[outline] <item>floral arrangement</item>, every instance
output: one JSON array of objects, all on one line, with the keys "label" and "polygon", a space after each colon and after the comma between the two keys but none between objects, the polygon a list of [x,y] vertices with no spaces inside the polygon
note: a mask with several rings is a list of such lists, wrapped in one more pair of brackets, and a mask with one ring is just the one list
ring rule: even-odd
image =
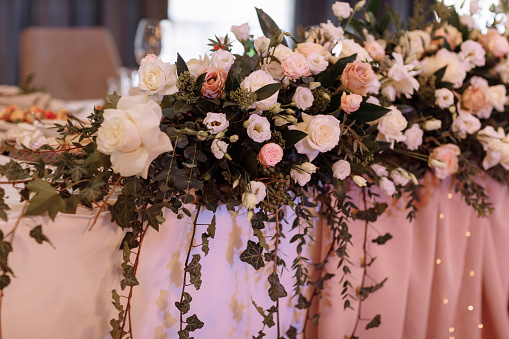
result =
[{"label": "floral arrangement", "polygon": [[[57,125],[61,136],[58,148],[46,145],[34,151],[4,143],[13,155],[35,164],[30,170],[13,161],[0,168],[0,174],[15,183],[23,182],[22,198],[26,200],[24,215],[73,213],[78,205],[110,211],[112,220],[126,232],[121,247],[124,252],[122,290],[136,286],[137,251],[150,227],[157,230],[164,221],[163,210],[169,209],[180,217],[193,217],[189,207],[195,205],[194,237],[199,210],[225,208],[237,214],[245,208],[254,233],[239,258],[256,269],[273,264],[274,270],[267,278],[270,285],[268,293],[275,305],[265,310],[256,306],[263,319],[263,328],[276,326],[280,338],[278,299],[289,294],[279,280],[279,267],[290,267],[294,271],[296,308],[307,310],[305,324],[318,322],[318,314],[311,314],[309,309],[333,274],[322,272],[329,255],[339,256],[345,309],[353,298],[363,299],[383,286],[385,281],[350,292],[348,251],[351,239],[347,223],[354,218],[373,222],[387,209],[379,195],[408,199],[408,219],[416,217],[419,182],[428,171],[441,180],[453,176],[457,189],[482,218],[491,212],[491,205],[479,179],[487,175],[504,184],[509,184],[509,144],[506,89],[509,82],[509,41],[494,26],[482,31],[473,27],[472,16],[459,16],[455,10],[438,2],[429,9],[426,2],[416,1],[415,13],[405,29],[391,8],[382,16],[380,1],[358,2],[353,9],[348,3],[336,2],[331,6],[339,24],[330,21],[311,28],[300,28],[296,38],[280,30],[268,15],[257,9],[264,36],[254,39],[247,24],[231,27],[237,41],[228,38],[211,40],[211,54],[185,61],[179,56],[175,64],[166,63],[149,54],[140,63],[138,96],[109,95],[109,102],[89,117],[90,125]],[[310,242],[315,206],[326,218],[331,229],[331,248],[322,262],[311,262],[302,255],[302,247]],[[181,314],[179,337],[184,339],[203,326],[197,313],[182,319],[190,311],[192,298],[184,282],[181,299],[175,303]],[[294,260],[287,264],[278,254],[278,245],[283,234],[282,219],[292,218],[297,234],[290,240],[298,244]],[[113,338],[121,338],[133,332],[125,323],[131,306],[122,303],[116,290],[112,296],[120,317],[111,321]],[[15,228],[9,235],[0,234],[0,290],[8,286],[12,272],[6,262]],[[187,254],[184,277],[197,289],[201,288],[200,255],[192,245]],[[364,210],[355,205],[348,193],[355,185],[371,203]],[[200,250],[206,255],[215,232],[215,216],[201,239]],[[39,226],[30,233],[40,243],[47,240]],[[232,55],[231,43],[243,44],[244,55]],[[306,329],[284,329],[288,338],[295,338]],[[3,191],[0,187],[0,217],[6,219]],[[108,202],[117,187],[122,189],[115,203]],[[380,325],[379,314],[367,324],[367,328]],[[379,244],[389,241],[390,233],[373,240]],[[275,233],[269,234],[264,224],[275,223]],[[321,272],[312,279],[311,270]],[[261,330],[255,338],[261,338],[266,334]],[[293,48],[288,47],[289,38],[295,43]],[[361,13],[364,19],[358,21],[356,13]]]}]

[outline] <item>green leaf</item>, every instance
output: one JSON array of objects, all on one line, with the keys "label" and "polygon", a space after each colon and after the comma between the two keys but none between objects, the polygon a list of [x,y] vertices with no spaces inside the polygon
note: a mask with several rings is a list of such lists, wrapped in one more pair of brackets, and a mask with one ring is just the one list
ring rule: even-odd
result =
[{"label": "green leaf", "polygon": [[[270,39],[281,31],[277,25],[272,18],[268,15],[261,9],[255,7],[257,14],[258,18],[262,31],[266,37]],[[288,46],[285,38],[284,37],[281,43],[286,46]]]},{"label": "green leaf", "polygon": [[190,275],[190,281],[195,287],[198,291],[200,289],[202,281],[201,278],[201,270],[202,266],[199,262],[201,258],[202,257],[198,254],[194,254],[192,259],[190,263],[185,267],[185,271],[187,271]]},{"label": "green leaf", "polygon": [[353,55],[346,57],[340,59],[336,62],[331,70],[335,77],[336,77],[340,76],[343,72],[345,67],[350,63],[354,62],[356,60],[357,54],[353,54]]},{"label": "green leaf", "polygon": [[10,284],[10,277],[5,274],[1,276],[0,277],[0,290],[2,290]]},{"label": "green leaf", "polygon": [[23,169],[20,165],[20,164],[12,160],[9,161],[9,162],[4,165],[0,165],[0,175],[4,176],[10,181],[22,180],[27,179],[30,177],[30,173],[28,169]]},{"label": "green leaf", "polygon": [[378,314],[366,325],[366,329],[375,328],[380,326],[381,322],[381,316],[382,315]]},{"label": "green leaf", "polygon": [[366,10],[374,14],[375,16],[378,15],[381,5],[381,0],[370,0],[368,4]]},{"label": "green leaf", "polygon": [[266,99],[270,97],[280,90],[284,85],[283,83],[271,83],[273,84],[268,84],[262,87],[255,91],[257,101],[260,101]]},{"label": "green leaf", "polygon": [[263,247],[258,243],[248,240],[247,246],[246,250],[243,251],[240,256],[240,260],[249,264],[252,265],[255,270],[257,270],[265,266],[262,254],[263,252]]},{"label": "green leaf", "polygon": [[118,102],[120,99],[122,97],[115,92],[111,93],[113,94],[106,95],[109,102],[105,106],[104,104],[103,109],[111,108],[116,109],[117,107]]},{"label": "green leaf", "polygon": [[38,244],[42,244],[45,240],[46,241],[50,244],[51,244],[50,240],[42,233],[42,227],[43,226],[39,225],[35,227],[29,232],[30,237],[34,238]]},{"label": "green leaf", "polygon": [[216,237],[215,236],[216,228],[216,218],[215,214],[214,214],[210,224],[209,225],[207,229],[207,234],[212,238]]},{"label": "green leaf", "polygon": [[[125,187],[122,192],[118,197],[114,205],[109,208],[111,214],[112,220],[119,226],[123,229],[127,228],[134,227],[139,224],[137,210],[135,200],[136,202],[136,197],[134,194],[128,193]],[[134,247],[130,245],[131,249]]]},{"label": "green leaf", "polygon": [[[5,192],[3,188],[1,186],[0,188],[0,219],[7,221],[8,219],[7,215],[5,211],[10,210],[10,207],[6,204],[5,203],[4,198]],[[2,237],[1,235],[0,240],[2,240],[3,236]]]},{"label": "green leaf", "polygon": [[369,295],[370,294],[375,292],[384,286],[385,282],[389,279],[387,278],[384,279],[384,280],[377,284],[371,286],[363,287],[360,290],[360,292],[361,300],[365,300]]},{"label": "green leaf", "polygon": [[289,130],[281,132],[284,140],[285,140],[285,148],[288,149],[295,145],[298,142],[307,136],[307,133],[297,130]]},{"label": "green leaf", "polygon": [[387,29],[390,23],[390,14],[388,13],[386,13],[382,18],[380,21],[376,26],[376,28],[379,34],[382,35]]},{"label": "green leaf", "polygon": [[179,339],[191,339],[188,331],[186,330],[181,330],[177,332],[179,336]]},{"label": "green leaf", "polygon": [[190,294],[186,292],[184,292],[182,302],[175,302],[175,305],[178,310],[184,314],[186,314],[190,309],[190,303],[192,300],[192,298]]},{"label": "green leaf", "polygon": [[193,314],[193,315],[187,318],[186,321],[187,325],[185,329],[185,330],[190,331],[194,331],[197,329],[201,329],[204,325],[204,323],[198,319],[197,315],[195,314]]},{"label": "green leaf", "polygon": [[300,294],[299,295],[298,302],[295,307],[298,309],[306,309],[310,307],[311,306],[311,302],[308,301],[304,295]]},{"label": "green leaf", "polygon": [[189,71],[186,63],[180,55],[181,54],[177,53],[177,60],[176,65],[177,71],[177,75],[180,76],[180,74],[186,71]]},{"label": "green leaf", "polygon": [[123,311],[123,307],[121,303],[120,302],[120,297],[116,291],[117,290],[112,290],[112,296],[113,302],[112,302],[116,310],[121,311]]},{"label": "green leaf", "polygon": [[45,181],[35,177],[33,181],[26,184],[26,188],[33,192],[37,193],[30,201],[26,210],[26,215],[41,215],[47,211],[50,218],[54,221],[56,214],[60,211],[65,210],[66,206],[63,198],[59,196],[55,188]]},{"label": "green leaf", "polygon": [[370,122],[378,119],[382,117],[390,111],[390,109],[385,108],[381,106],[369,103],[363,102],[360,106],[359,110],[350,114],[349,114],[348,118],[353,121],[354,119],[358,122]]},{"label": "green leaf", "polygon": [[262,211],[260,209],[260,211],[254,214],[251,220],[251,222],[253,229],[264,229],[265,227],[264,221],[268,221],[269,219],[267,215]]},{"label": "green leaf", "polygon": [[372,240],[372,242],[378,244],[378,245],[382,245],[384,244],[391,239],[392,239],[392,235],[390,233],[386,233],[386,234],[382,236],[382,235]]},{"label": "green leaf", "polygon": [[196,80],[196,90],[195,94],[198,95],[200,92],[203,84],[207,75],[207,73],[201,73]]},{"label": "green leaf", "polygon": [[442,79],[445,73],[448,66],[446,65],[435,72],[434,74],[436,78],[436,82],[442,82]]},{"label": "green leaf", "polygon": [[271,273],[268,278],[268,281],[271,287],[269,288],[268,293],[271,300],[275,302],[276,301],[280,298],[286,297],[287,293],[282,284],[280,283],[278,275],[274,273]]},{"label": "green leaf", "polygon": [[129,265],[123,269],[123,273],[124,279],[122,279],[120,283],[121,285],[121,289],[124,290],[126,286],[134,286],[139,285],[139,283],[134,274],[134,267]]},{"label": "green leaf", "polygon": [[201,248],[205,255],[206,256],[209,252],[209,242],[207,233],[202,233],[202,244]]},{"label": "green leaf", "polygon": [[253,229],[253,235],[259,239],[259,244],[267,251],[269,251],[270,248],[265,239],[265,237],[260,229]]},{"label": "green leaf", "polygon": [[287,331],[286,334],[287,335],[289,339],[297,339],[297,329],[295,327],[291,326],[290,327]]}]

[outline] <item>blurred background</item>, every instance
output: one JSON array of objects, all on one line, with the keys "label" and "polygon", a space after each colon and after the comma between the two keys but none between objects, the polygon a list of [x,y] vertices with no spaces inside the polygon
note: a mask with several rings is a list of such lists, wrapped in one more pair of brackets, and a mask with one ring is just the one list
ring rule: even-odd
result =
[{"label": "blurred background", "polygon": [[[107,28],[111,33],[122,67],[137,68],[134,47],[134,42],[138,24],[142,18],[159,19],[169,19],[160,27],[164,32],[164,39],[160,56],[164,61],[175,61],[177,51],[187,60],[207,52],[210,48],[207,44],[209,38],[222,37],[228,33],[234,38],[230,30],[231,26],[248,22],[255,37],[262,35],[257,19],[255,7],[261,8],[272,17],[281,28],[294,33],[296,25],[309,26],[324,22],[328,19],[337,24],[337,19],[333,17],[331,7],[335,0],[251,0],[247,1],[231,0],[51,0],[0,0],[0,84],[20,84],[20,37],[23,30],[32,26],[67,27],[84,27],[99,26]],[[382,0],[382,3],[391,5],[404,22],[412,12],[412,0]],[[471,0],[443,0],[447,4],[460,6],[463,2],[468,4]],[[498,0],[479,0],[483,8],[487,8]],[[41,48],[29,50],[31,54],[43,52]],[[350,0],[352,7],[358,1]]]}]

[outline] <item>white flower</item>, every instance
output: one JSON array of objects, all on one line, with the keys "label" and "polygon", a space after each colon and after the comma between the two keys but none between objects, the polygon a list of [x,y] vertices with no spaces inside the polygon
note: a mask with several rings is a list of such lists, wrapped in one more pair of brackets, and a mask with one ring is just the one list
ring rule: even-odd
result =
[{"label": "white flower", "polygon": [[332,10],[335,16],[340,20],[349,17],[353,11],[353,10],[348,2],[342,2],[336,1],[332,6]]},{"label": "white flower", "polygon": [[419,126],[418,124],[413,124],[411,128],[407,129],[404,134],[406,138],[405,143],[406,144],[408,149],[412,151],[413,151],[417,150],[420,145],[422,144],[423,140],[423,132]]},{"label": "white flower", "polygon": [[159,128],[162,117],[161,107],[154,101],[144,95],[136,96],[122,96],[118,102],[117,109],[106,109],[103,116],[105,120],[98,131],[97,140],[97,149],[101,152],[109,155],[113,170],[123,176],[141,175],[146,180],[149,167],[153,160],[162,153],[173,150],[169,137]]},{"label": "white flower", "polygon": [[387,107],[392,110],[378,120],[378,132],[377,140],[382,141],[391,142],[391,148],[393,148],[395,142],[401,142],[406,140],[406,136],[404,136],[402,131],[407,127],[408,122],[400,111],[394,106]]},{"label": "white flower", "polygon": [[473,115],[469,113],[460,113],[457,117],[453,122],[451,128],[453,132],[457,132],[462,139],[466,138],[467,134],[473,134],[478,131],[481,127],[481,123],[479,119]]},{"label": "white flower", "polygon": [[210,65],[210,61],[208,55],[207,57],[206,53],[202,59],[202,56],[199,56],[199,59],[194,58],[190,60],[186,63],[190,73],[194,76],[197,77],[202,73],[204,67],[206,67]]},{"label": "white flower", "polygon": [[211,132],[212,134],[216,134],[228,128],[229,124],[229,122],[226,118],[226,114],[222,113],[218,113],[208,112],[206,117],[204,118],[203,123]]},{"label": "white flower", "polygon": [[285,75],[282,68],[280,63],[276,61],[271,61],[270,63],[266,63],[261,66],[261,69],[271,75],[274,80],[283,80],[285,76]]},{"label": "white flower", "polygon": [[241,41],[246,41],[249,37],[250,28],[247,22],[239,26],[232,25],[231,30],[234,34],[237,40]]},{"label": "white flower", "polygon": [[248,209],[253,209],[256,207],[257,201],[256,196],[254,193],[248,192],[244,192],[242,196],[242,205]]},{"label": "white flower", "polygon": [[389,71],[387,76],[388,76],[389,81],[387,81],[382,89],[382,93],[392,101],[404,94],[409,100],[414,92],[419,89],[419,82],[413,77],[419,73],[413,70],[415,65],[405,65],[401,54],[393,52],[394,62]]},{"label": "white flower", "polygon": [[274,49],[274,57],[278,59],[281,62],[288,57],[294,53],[290,48],[284,45],[280,44]]},{"label": "white flower", "polygon": [[437,119],[430,119],[432,120],[427,120],[424,124],[423,128],[427,131],[437,130],[441,128],[442,124],[442,121]]},{"label": "white flower", "polygon": [[484,150],[486,151],[486,155],[482,163],[484,169],[486,170],[490,168],[495,166],[500,163],[504,168],[504,169],[509,170],[509,144],[507,141],[509,137],[509,134],[506,136],[502,127],[499,127],[497,131],[491,126],[487,126],[477,134],[478,139],[483,146]]},{"label": "white flower", "polygon": [[351,39],[345,39],[341,41],[342,45],[341,53],[338,55],[339,59],[347,57],[352,55],[357,54],[356,59],[359,60],[364,61],[368,61],[368,62],[373,60],[370,55],[366,50],[365,48],[364,48],[353,40]]},{"label": "white flower", "polygon": [[305,162],[300,165],[302,169],[308,173],[312,174],[317,172],[316,171],[317,167],[313,164],[309,162]]},{"label": "white flower", "polygon": [[244,121],[244,126],[247,130],[248,136],[254,141],[260,143],[264,141],[269,140],[271,137],[270,123],[266,118],[256,114],[251,114],[248,120]]},{"label": "white flower", "polygon": [[292,99],[296,104],[299,109],[304,110],[305,110],[312,106],[314,99],[312,92],[309,88],[300,86],[296,90],[294,95]]},{"label": "white flower", "polygon": [[312,74],[316,74],[315,75],[320,73],[326,69],[328,65],[328,63],[322,55],[318,53],[312,53],[306,56],[306,62]]},{"label": "white flower", "polygon": [[383,177],[380,179],[379,186],[380,188],[383,193],[389,196],[391,196],[396,192],[396,188],[394,183],[389,179],[387,177]]},{"label": "white flower", "polygon": [[261,182],[255,181],[251,181],[248,187],[242,196],[242,204],[248,209],[254,209],[258,203],[265,199],[266,195],[266,185]]},{"label": "white flower", "polygon": [[48,142],[44,135],[41,131],[31,124],[27,123],[18,123],[15,127],[8,130],[5,135],[5,139],[16,143],[15,147],[21,149],[22,145],[30,149],[35,150],[39,148]]},{"label": "white flower", "polygon": [[376,105],[380,105],[380,103],[378,99],[375,97],[371,96],[365,101],[368,103],[370,103]]},{"label": "white flower", "polygon": [[467,68],[464,61],[462,61],[458,54],[451,52],[446,49],[440,49],[435,56],[430,57],[426,57],[423,62],[423,73],[427,75],[431,75],[443,67],[447,66],[446,70],[442,78],[442,81],[452,83],[454,88],[458,88],[461,87],[466,76]]},{"label": "white flower", "polygon": [[290,126],[289,129],[296,129],[309,134],[294,145],[298,153],[306,154],[311,162],[321,152],[326,152],[332,150],[339,142],[339,138],[341,134],[340,121],[333,116],[329,115],[320,115],[312,116],[302,112],[303,121],[295,126]]},{"label": "white flower", "polygon": [[320,25],[323,30],[324,30],[326,39],[330,40],[331,41],[339,41],[343,39],[344,37],[344,31],[342,27],[337,27],[329,20],[328,19],[326,23],[321,23]]},{"label": "white flower", "polygon": [[406,186],[410,180],[410,176],[408,172],[401,168],[398,168],[393,170],[389,173],[392,179],[396,185]]},{"label": "white flower", "polygon": [[354,175],[352,178],[354,182],[357,186],[362,187],[367,186],[367,180],[362,177],[358,175]]},{"label": "white flower", "polygon": [[222,159],[227,152],[228,144],[225,142],[218,139],[214,139],[212,142],[211,149],[212,152],[217,159]]},{"label": "white flower", "polygon": [[333,175],[334,178],[341,180],[343,180],[350,175],[351,171],[351,167],[349,162],[344,160],[339,160],[332,165]]},{"label": "white flower", "polygon": [[494,107],[497,111],[502,112],[504,111],[504,106],[507,100],[506,93],[506,89],[504,85],[500,84],[501,85],[497,85],[489,87],[490,101],[490,105]]},{"label": "white flower", "polygon": [[419,59],[424,53],[429,46],[431,42],[431,37],[429,33],[425,31],[421,30],[416,30],[412,31],[405,32],[400,38],[400,44],[406,52],[405,54],[410,57],[414,56]]},{"label": "white flower", "polygon": [[461,52],[459,52],[459,57],[463,60],[468,64],[467,71],[469,71],[475,67],[481,67],[485,65],[485,58],[486,52],[480,43],[473,40],[466,40],[461,45]]},{"label": "white flower", "polygon": [[264,36],[259,36],[254,42],[254,46],[257,53],[263,57],[267,55],[270,42],[270,39]]},{"label": "white flower", "polygon": [[390,175],[385,166],[380,165],[376,164],[372,164],[371,167],[376,174],[377,176],[382,177]]},{"label": "white flower", "polygon": [[222,49],[218,49],[220,50],[215,51],[211,54],[210,65],[216,67],[221,68],[227,71],[229,71],[234,61],[233,55],[228,51]]},{"label": "white flower", "polygon": [[445,88],[440,88],[435,91],[435,104],[440,107],[440,108],[445,109],[453,105],[454,103],[454,94],[449,89]]},{"label": "white flower", "polygon": [[[241,84],[241,87],[253,92],[264,86],[268,84],[276,83],[272,76],[263,70],[257,70],[247,76]],[[279,91],[268,98],[262,100],[255,103],[256,112],[259,112],[267,110],[273,105],[277,102]]]},{"label": "white flower", "polygon": [[177,81],[176,66],[165,63],[158,59],[154,59],[154,58],[140,66],[138,71],[139,79],[139,90],[146,93],[148,95],[153,96],[157,100],[161,100],[164,95],[170,95],[178,92],[177,85],[176,87]]},{"label": "white flower", "polygon": [[311,174],[312,174],[316,172],[316,166],[308,162],[306,162],[296,167],[291,169],[290,174],[291,178],[297,183],[301,186],[303,186],[309,182],[311,178]]}]

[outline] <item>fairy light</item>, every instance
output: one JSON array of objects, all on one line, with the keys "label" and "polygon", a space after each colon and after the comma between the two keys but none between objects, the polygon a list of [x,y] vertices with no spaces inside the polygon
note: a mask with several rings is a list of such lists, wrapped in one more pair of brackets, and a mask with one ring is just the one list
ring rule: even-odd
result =
[{"label": "fairy light", "polygon": [[448,304],[448,299],[446,298],[444,298],[443,301],[444,304]]},{"label": "fairy light", "polygon": [[450,327],[449,330],[450,333],[453,333],[454,331],[454,327]]},{"label": "fairy light", "polygon": [[475,272],[472,270],[470,270],[469,275],[470,277],[474,277],[475,276]]},{"label": "fairy light", "polygon": [[452,199],[453,196],[450,192],[448,195],[448,199]]},{"label": "fairy light", "polygon": [[471,235],[470,231],[466,231],[466,237],[470,237]]},{"label": "fairy light", "polygon": [[440,219],[443,219],[445,217],[443,213],[440,213],[439,216]]},{"label": "fairy light", "polygon": [[468,310],[471,311],[473,310],[473,306],[471,304],[469,307],[468,305]]},{"label": "fairy light", "polygon": [[483,324],[481,322],[479,325],[478,323],[478,328],[481,329],[483,328]]},{"label": "fairy light", "polygon": [[441,259],[439,258],[436,259],[436,264],[440,264],[441,263]]}]

